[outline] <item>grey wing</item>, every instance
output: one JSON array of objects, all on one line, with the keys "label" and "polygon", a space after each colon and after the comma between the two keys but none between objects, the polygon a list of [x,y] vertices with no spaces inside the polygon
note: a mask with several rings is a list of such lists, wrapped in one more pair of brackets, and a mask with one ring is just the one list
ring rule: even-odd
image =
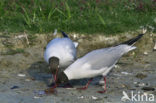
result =
[{"label": "grey wing", "polygon": [[85,62],[89,64],[90,64],[92,70],[93,69],[100,69],[106,67],[110,67],[115,64],[122,55],[123,54],[122,51],[118,51],[118,49],[114,47],[110,47],[112,48],[107,48],[96,50],[93,51],[89,53],[83,58],[85,60],[82,62]]}]

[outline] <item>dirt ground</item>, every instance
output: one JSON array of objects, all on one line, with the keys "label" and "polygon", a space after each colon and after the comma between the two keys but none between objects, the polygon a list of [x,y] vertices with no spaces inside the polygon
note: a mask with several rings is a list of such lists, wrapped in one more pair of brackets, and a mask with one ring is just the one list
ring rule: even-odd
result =
[{"label": "dirt ground", "polygon": [[[155,36],[151,36],[147,35],[141,40],[136,44],[137,48],[136,50],[125,55],[121,58],[115,67],[110,73],[107,77],[107,91],[102,94],[97,93],[98,90],[103,90],[103,86],[99,84],[100,77],[96,77],[91,84],[87,90],[83,91],[74,89],[75,88],[69,89],[60,87],[56,89],[57,93],[48,95],[43,93],[43,90],[47,89],[50,81],[52,77],[48,70],[48,65],[44,61],[43,56],[44,48],[47,42],[53,38],[48,38],[41,35],[34,40],[29,38],[29,42],[20,38],[20,40],[12,39],[14,38],[1,37],[2,44],[0,46],[1,50],[0,61],[0,103],[118,103],[125,102],[120,99],[123,97],[123,90],[130,96],[132,91],[138,95],[142,95],[142,93],[153,94],[155,101],[149,103],[156,103],[156,51],[153,51],[153,46],[152,42],[155,40]],[[78,57],[79,57],[90,51],[94,49],[110,46],[125,40],[134,36],[135,35],[129,36],[120,36],[120,38],[115,36],[111,37],[103,37],[100,35],[95,39],[90,36],[89,37],[81,36],[79,40],[78,37],[75,33],[77,37],[71,36],[72,40],[79,42],[78,53]],[[71,81],[71,84],[75,87],[79,87],[84,86],[88,79],[83,80],[79,80]],[[17,51],[11,54],[9,51],[18,47],[25,50],[21,52]],[[15,46],[12,48],[6,46],[7,43],[11,43]],[[124,103],[136,103],[128,100]],[[148,103],[147,101],[136,102],[138,103]],[[98,39],[102,37],[104,39]],[[26,44],[23,44],[23,40]],[[109,41],[109,43],[105,43]],[[19,44],[15,43],[18,42]]]}]

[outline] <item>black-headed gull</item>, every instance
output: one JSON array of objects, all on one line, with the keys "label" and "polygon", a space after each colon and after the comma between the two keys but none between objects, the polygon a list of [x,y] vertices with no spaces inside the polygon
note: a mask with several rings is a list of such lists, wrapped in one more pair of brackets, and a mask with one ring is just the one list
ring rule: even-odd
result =
[{"label": "black-headed gull", "polygon": [[138,36],[120,44],[112,47],[99,49],[95,50],[94,50],[90,52],[84,56],[78,59],[72,64],[62,72],[63,71],[58,71],[58,77],[56,83],[57,81],[57,84],[68,82],[69,80],[80,79],[87,78],[91,78],[88,83],[87,83],[85,87],[79,89],[86,89],[91,81],[93,77],[95,77],[101,75],[104,77],[105,85],[104,91],[99,91],[99,93],[104,93],[106,90],[106,76],[115,65],[119,59],[123,55],[128,52],[135,49],[136,47],[132,45],[143,36],[143,34],[139,34]]},{"label": "black-headed gull", "polygon": [[57,70],[61,68],[65,68],[75,61],[76,57],[76,49],[77,43],[72,42],[72,41],[68,36],[68,35],[63,32],[62,31],[62,35],[65,37],[61,38],[56,38],[50,41],[47,45],[44,53],[44,57],[45,61],[49,64],[51,72],[53,73],[54,77],[54,79],[56,79],[56,75],[55,75]]}]

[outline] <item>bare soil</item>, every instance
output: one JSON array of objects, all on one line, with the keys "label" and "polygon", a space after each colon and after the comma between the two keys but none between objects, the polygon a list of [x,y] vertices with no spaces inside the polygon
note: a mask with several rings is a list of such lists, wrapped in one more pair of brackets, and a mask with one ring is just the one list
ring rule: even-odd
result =
[{"label": "bare soil", "polygon": [[[99,90],[103,90],[102,85],[98,84],[101,77],[96,77],[92,83],[87,90],[83,91],[72,89],[61,88],[61,87],[57,88],[57,93],[48,95],[41,93],[43,95],[39,95],[42,91],[48,88],[49,81],[52,79],[52,75],[49,73],[48,66],[44,61],[43,56],[44,48],[49,40],[51,40],[55,36],[47,35],[37,35],[33,36],[27,35],[29,37],[19,37],[25,34],[20,34],[12,36],[1,36],[4,34],[1,34],[0,39],[1,42],[0,47],[0,54],[1,52],[0,59],[0,103],[121,103],[121,97],[123,96],[122,92],[125,91],[129,96],[132,90],[136,93],[140,92],[140,94],[145,93],[152,94],[156,97],[156,51],[153,51],[154,43],[156,39],[156,34],[149,33],[144,36],[141,40],[136,43],[137,49],[123,56],[119,61],[116,66],[110,73],[107,77],[107,91],[103,94],[96,93]],[[71,34],[70,36],[73,41],[79,42],[78,53],[78,57],[82,56],[86,53],[92,50],[100,48],[108,47],[121,42],[127,40],[136,35],[136,33],[133,33],[130,35],[111,36],[107,37],[102,35],[91,35],[87,36],[85,35]],[[88,79],[80,80],[71,81],[71,84],[75,87],[79,87],[84,86]],[[143,90],[144,87],[152,88],[147,90],[148,91]],[[133,101],[126,101],[126,103],[130,103]],[[57,35],[58,38],[61,35]],[[156,98],[154,103],[156,103]]]}]

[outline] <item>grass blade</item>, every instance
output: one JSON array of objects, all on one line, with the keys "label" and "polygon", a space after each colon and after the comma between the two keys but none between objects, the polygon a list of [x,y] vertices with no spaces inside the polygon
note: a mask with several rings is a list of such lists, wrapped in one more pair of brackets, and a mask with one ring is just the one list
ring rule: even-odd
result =
[{"label": "grass blade", "polygon": [[71,12],[69,6],[67,2],[65,2],[66,10],[67,10],[67,14],[69,16],[67,16],[69,20],[71,17]]},{"label": "grass blade", "polygon": [[99,19],[103,25],[105,28],[106,26],[106,24],[104,20],[100,14],[98,12],[97,15]]},{"label": "grass blade", "polygon": [[22,8],[24,12],[24,15],[23,16],[26,23],[29,27],[30,29],[31,27],[31,20],[25,8]]},{"label": "grass blade", "polygon": [[57,11],[64,16],[67,17],[60,9],[56,8],[56,12]]}]

